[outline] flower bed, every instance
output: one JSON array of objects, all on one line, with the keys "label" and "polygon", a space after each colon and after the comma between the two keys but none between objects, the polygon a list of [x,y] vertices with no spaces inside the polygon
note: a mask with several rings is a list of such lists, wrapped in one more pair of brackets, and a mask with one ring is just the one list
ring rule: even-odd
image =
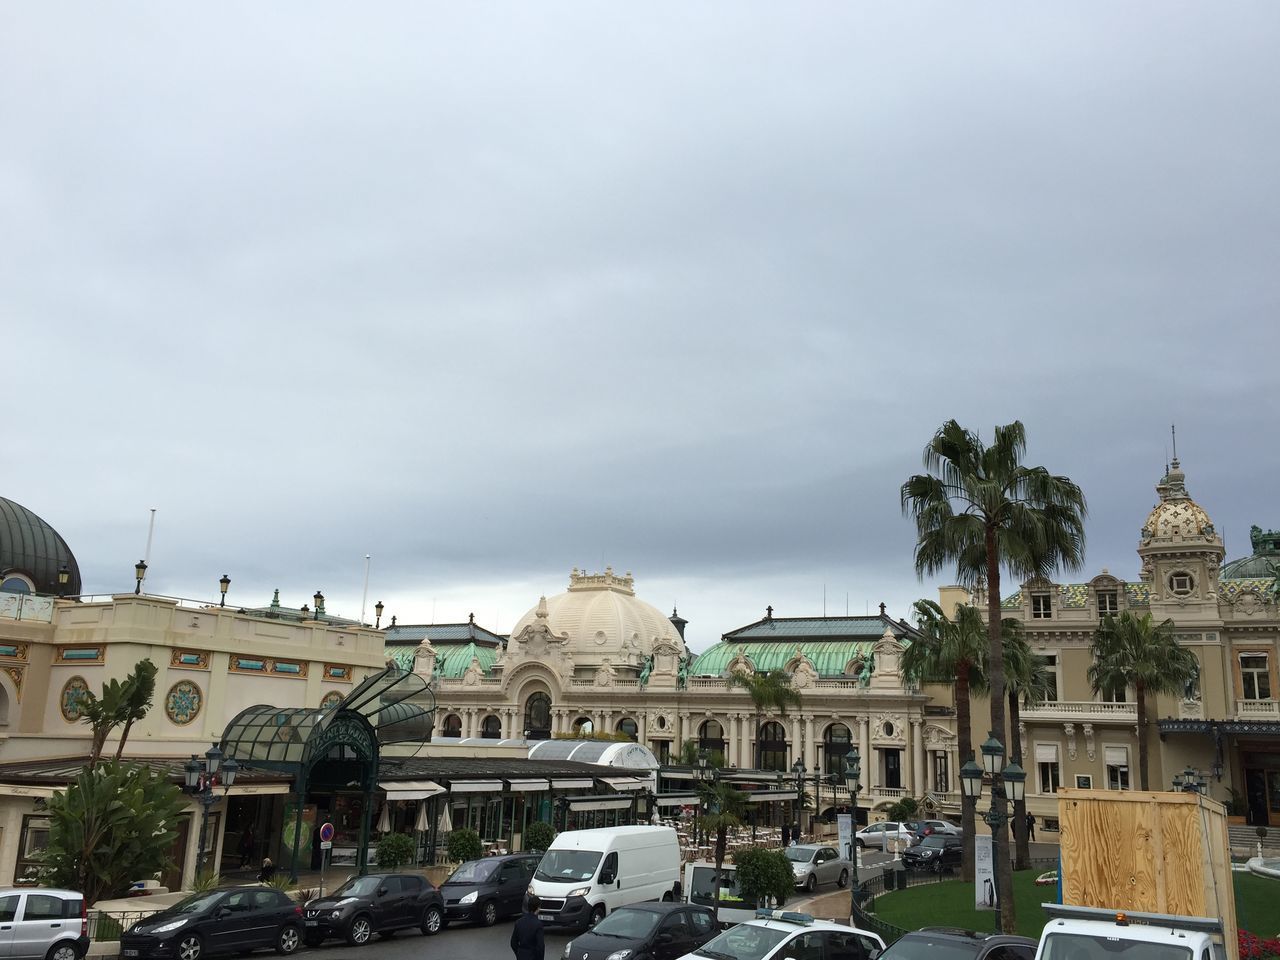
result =
[{"label": "flower bed", "polygon": [[1280,960],[1280,937],[1265,939],[1259,937],[1245,930],[1239,930],[1238,935],[1239,956],[1243,960]]}]

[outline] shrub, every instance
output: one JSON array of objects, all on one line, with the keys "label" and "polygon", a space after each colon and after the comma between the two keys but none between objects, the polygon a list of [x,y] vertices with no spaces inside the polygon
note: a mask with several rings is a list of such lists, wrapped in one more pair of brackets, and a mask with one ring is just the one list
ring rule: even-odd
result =
[{"label": "shrub", "polygon": [[287,892],[293,885],[288,871],[282,870],[274,873],[269,880],[266,881],[266,885],[279,890]]},{"label": "shrub", "polygon": [[525,850],[530,851],[544,852],[548,849],[556,834],[550,824],[543,821],[534,821],[524,830],[523,843]]},{"label": "shrub", "polygon": [[376,856],[379,869],[394,870],[412,861],[416,851],[413,839],[406,834],[391,832],[383,835],[376,848]]},{"label": "shrub", "polygon": [[196,877],[191,886],[192,893],[205,893],[223,885],[223,878],[218,874],[206,872]]},{"label": "shrub", "polygon": [[1239,954],[1242,960],[1269,960],[1280,957],[1280,938],[1263,939],[1245,930],[1238,930],[1238,937]]},{"label": "shrub", "polygon": [[483,856],[483,846],[477,831],[465,828],[452,831],[449,835],[446,845],[447,855],[453,862],[463,862],[478,859]]},{"label": "shrub", "polygon": [[756,848],[743,850],[734,855],[733,861],[736,867],[737,884],[744,902],[759,904],[771,897],[781,906],[794,891],[795,876],[790,862],[783,851]]}]

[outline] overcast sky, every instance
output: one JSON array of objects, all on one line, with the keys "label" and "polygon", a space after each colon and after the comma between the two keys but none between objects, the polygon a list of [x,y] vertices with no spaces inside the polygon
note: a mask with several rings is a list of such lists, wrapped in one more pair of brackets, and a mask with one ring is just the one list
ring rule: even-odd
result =
[{"label": "overcast sky", "polygon": [[1031,437],[1028,459],[1079,481],[1091,504],[1086,572],[1137,578],[1136,544],[1176,427],[1189,489],[1221,528],[1230,558],[1248,553],[1249,523],[1279,528],[1280,5],[1273,3],[689,3],[68,4],[31,0],[0,5],[0,318],[5,344],[2,494],[35,510],[69,539],[91,594],[128,590],[156,508],[150,591],[209,599],[226,572],[236,604],[303,603],[320,587],[332,613],[359,616],[366,553],[372,555],[369,595],[405,622],[477,620],[503,633],[542,595],[563,591],[572,566],[633,571],[642,598],[686,616],[695,650],[774,607],[784,617],[874,609],[883,600],[896,617],[937,587],[913,575],[914,530],[899,510],[898,491],[936,427],[952,416],[990,438],[992,425],[1022,419]]}]

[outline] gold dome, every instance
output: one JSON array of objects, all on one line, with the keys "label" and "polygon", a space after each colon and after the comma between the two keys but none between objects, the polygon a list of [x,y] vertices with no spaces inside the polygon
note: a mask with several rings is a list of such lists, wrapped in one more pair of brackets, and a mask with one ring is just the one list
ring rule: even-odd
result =
[{"label": "gold dome", "polygon": [[1215,537],[1214,526],[1206,512],[1187,494],[1184,473],[1175,457],[1167,474],[1156,487],[1160,501],[1150,513],[1142,529],[1143,539],[1162,538]]}]

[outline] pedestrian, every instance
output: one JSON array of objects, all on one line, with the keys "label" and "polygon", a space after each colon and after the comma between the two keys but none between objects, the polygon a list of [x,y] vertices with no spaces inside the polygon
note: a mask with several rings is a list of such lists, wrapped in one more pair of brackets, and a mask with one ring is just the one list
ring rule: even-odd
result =
[{"label": "pedestrian", "polygon": [[543,925],[537,914],[540,904],[539,898],[533,894],[528,894],[525,903],[525,911],[516,921],[510,939],[510,945],[516,960],[544,960],[544,934]]},{"label": "pedestrian", "polygon": [[269,883],[274,875],[275,868],[270,858],[264,858],[261,870],[259,872],[257,879],[259,883]]},{"label": "pedestrian", "polygon": [[246,827],[242,832],[238,846],[238,850],[240,857],[239,869],[246,869],[249,865],[254,855],[255,842],[251,825]]},{"label": "pedestrian", "polygon": [[1027,832],[1028,841],[1035,841],[1035,831],[1036,819],[1033,813],[1027,812],[1025,819],[1025,823]]}]

